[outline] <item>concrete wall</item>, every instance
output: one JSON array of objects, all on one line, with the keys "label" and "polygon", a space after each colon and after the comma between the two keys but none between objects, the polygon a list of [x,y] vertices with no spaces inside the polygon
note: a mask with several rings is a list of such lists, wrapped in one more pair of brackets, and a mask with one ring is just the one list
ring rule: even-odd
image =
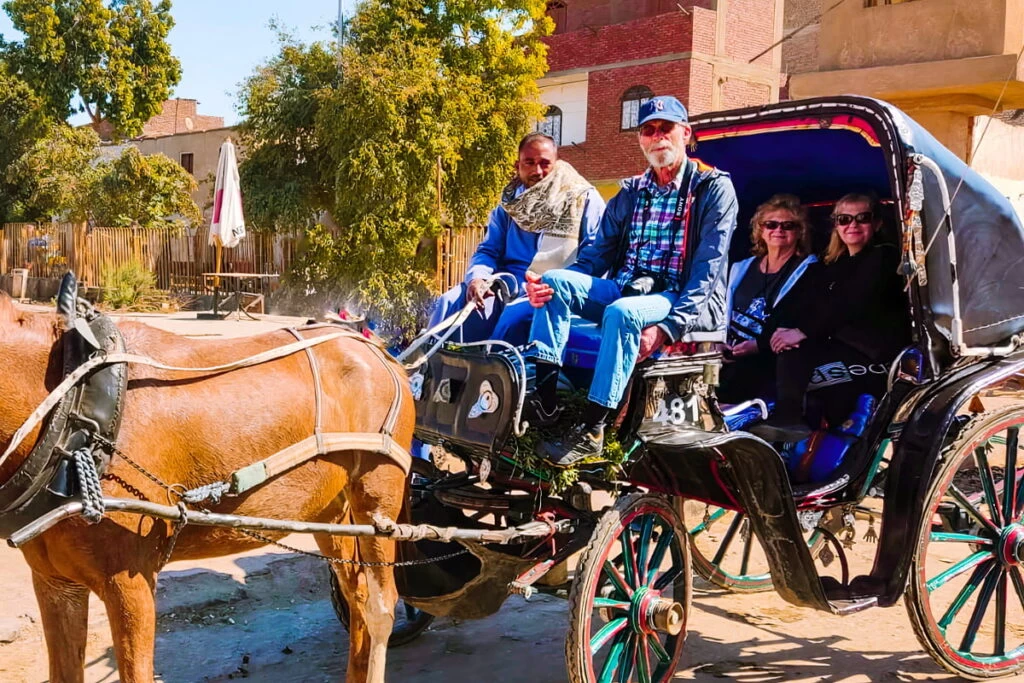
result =
[{"label": "concrete wall", "polygon": [[541,82],[541,100],[545,105],[558,107],[562,112],[561,145],[579,144],[586,141],[587,112],[588,104],[588,74],[578,74]]},{"label": "concrete wall", "polygon": [[237,147],[238,142],[237,137],[233,137],[233,128],[229,127],[202,132],[172,135],[155,138],[138,140],[130,142],[144,154],[163,153],[172,160],[180,162],[182,154],[193,153],[193,174],[200,185],[192,195],[193,199],[204,212],[204,217],[209,213],[207,205],[212,204],[213,182],[219,156],[220,145],[231,136]]},{"label": "concrete wall", "polygon": [[1024,37],[1024,0],[925,0],[865,8],[863,0],[846,0],[843,4],[823,17],[820,32],[818,65],[820,70],[850,69],[914,63],[932,62],[1011,53],[1016,54]]},{"label": "concrete wall", "polygon": [[972,166],[981,173],[1014,181],[1024,181],[1024,126],[1008,124],[1000,120],[987,117],[977,117],[974,124],[972,147],[977,147],[977,151],[972,160]]}]

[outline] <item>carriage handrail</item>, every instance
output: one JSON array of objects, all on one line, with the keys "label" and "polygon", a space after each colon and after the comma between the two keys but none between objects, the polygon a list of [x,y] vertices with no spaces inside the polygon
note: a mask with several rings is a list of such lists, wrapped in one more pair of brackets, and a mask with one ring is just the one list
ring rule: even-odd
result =
[{"label": "carriage handrail", "polygon": [[1021,345],[1021,335],[1013,335],[1008,343],[1000,346],[984,347],[970,347],[964,343],[959,284],[955,239],[952,222],[952,214],[951,201],[943,172],[935,161],[923,154],[918,153],[911,156],[914,163],[928,170],[937,178],[944,214],[936,229],[936,234],[932,236],[925,250],[926,254],[945,223],[947,234],[948,257],[952,272],[952,300],[953,312],[950,327],[952,351],[958,356],[989,357],[1009,355]]}]

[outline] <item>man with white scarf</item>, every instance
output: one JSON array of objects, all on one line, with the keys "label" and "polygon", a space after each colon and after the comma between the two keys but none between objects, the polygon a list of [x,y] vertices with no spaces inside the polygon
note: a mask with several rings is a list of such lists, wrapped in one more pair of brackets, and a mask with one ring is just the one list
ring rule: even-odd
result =
[{"label": "man with white scarf", "polygon": [[[461,342],[470,342],[488,339],[502,339],[514,344],[525,343],[533,316],[533,310],[524,296],[526,271],[542,273],[552,269],[563,268],[575,261],[578,248],[592,241],[599,227],[606,204],[597,190],[564,161],[559,160],[557,146],[550,136],[540,133],[530,133],[519,142],[516,175],[503,192],[501,202],[490,214],[486,235],[473,256],[463,283],[451,289],[439,298],[430,321],[431,327],[461,309],[470,301],[476,303],[478,309],[461,328]],[[518,298],[503,307],[486,287],[487,279],[495,273],[508,273],[515,277]]]}]

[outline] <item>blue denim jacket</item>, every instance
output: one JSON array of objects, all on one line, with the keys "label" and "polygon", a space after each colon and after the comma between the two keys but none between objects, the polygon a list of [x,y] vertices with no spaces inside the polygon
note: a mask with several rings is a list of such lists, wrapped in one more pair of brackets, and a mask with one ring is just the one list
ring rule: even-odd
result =
[{"label": "blue denim jacket", "polygon": [[[729,244],[736,225],[738,206],[735,191],[729,174],[692,159],[687,162],[696,164],[693,185],[694,201],[690,213],[689,237],[685,262],[677,280],[669,288],[678,293],[671,314],[658,326],[675,342],[691,331],[724,332],[728,324],[727,302],[728,298],[727,281]],[[569,269],[594,276],[615,275],[622,266],[628,244],[628,232],[639,196],[638,187],[641,175],[623,181],[621,189],[608,203],[597,235],[593,243],[581,249],[576,262]]]}]

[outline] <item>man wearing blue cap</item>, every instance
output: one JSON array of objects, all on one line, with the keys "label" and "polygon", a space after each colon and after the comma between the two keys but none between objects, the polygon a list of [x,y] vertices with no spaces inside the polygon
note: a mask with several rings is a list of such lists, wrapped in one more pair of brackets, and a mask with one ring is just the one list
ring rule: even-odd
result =
[{"label": "man wearing blue cap", "polygon": [[605,421],[619,404],[635,363],[665,343],[678,341],[691,332],[719,332],[727,327],[726,300],[727,253],[737,214],[737,198],[729,175],[687,157],[686,150],[692,135],[685,107],[675,97],[659,96],[644,102],[639,113],[639,144],[650,166],[644,174],[627,179],[609,203],[594,242],[581,250],[574,265],[537,276],[528,272],[526,290],[535,312],[529,338],[535,344],[536,392],[529,399],[528,418],[535,427],[553,423],[557,418],[556,390],[559,368],[569,333],[571,313],[601,323],[602,338],[588,402],[579,425],[562,439],[542,443],[538,451],[551,465],[564,467],[599,459],[603,450]]}]

